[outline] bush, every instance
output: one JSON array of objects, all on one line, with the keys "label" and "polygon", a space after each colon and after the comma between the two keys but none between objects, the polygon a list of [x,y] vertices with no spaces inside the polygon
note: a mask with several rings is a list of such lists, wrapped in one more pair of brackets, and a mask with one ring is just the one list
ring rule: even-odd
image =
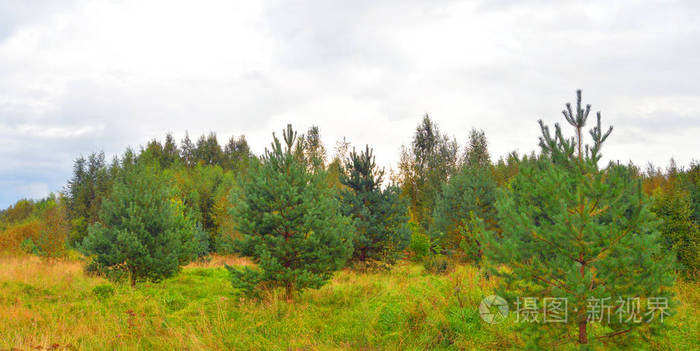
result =
[{"label": "bush", "polygon": [[114,287],[108,284],[103,284],[97,286],[93,288],[92,292],[98,299],[103,300],[112,297],[115,293]]},{"label": "bush", "polygon": [[417,229],[417,225],[410,223],[410,225],[412,232],[409,248],[411,252],[412,259],[415,261],[422,261],[425,257],[429,255],[431,251],[431,243],[430,239],[426,234],[420,233]]},{"label": "bush", "polygon": [[435,274],[445,274],[454,271],[455,267],[454,262],[444,255],[438,254],[427,257],[424,262],[424,267],[426,271]]},{"label": "bush", "polygon": [[40,252],[38,247],[36,246],[31,238],[25,238],[20,245],[21,250],[26,253],[32,254],[39,255]]}]

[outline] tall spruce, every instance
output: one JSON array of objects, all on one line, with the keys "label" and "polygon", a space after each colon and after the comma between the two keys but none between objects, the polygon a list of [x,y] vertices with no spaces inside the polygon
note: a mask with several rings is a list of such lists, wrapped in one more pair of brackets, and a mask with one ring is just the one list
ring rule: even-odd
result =
[{"label": "tall spruce", "polygon": [[72,178],[69,180],[65,190],[66,198],[67,215],[72,227],[69,239],[69,243],[74,246],[78,245],[85,237],[88,232],[88,226],[94,223],[98,220],[99,212],[103,199],[108,196],[113,179],[105,163],[105,156],[103,152],[89,154],[87,159],[82,156],[75,160]]},{"label": "tall spruce", "polygon": [[344,170],[341,174],[340,182],[348,188],[342,192],[343,209],[346,216],[350,216],[354,221],[356,232],[353,242],[354,249],[353,260],[363,262],[372,260],[390,263],[394,263],[408,244],[410,240],[410,231],[407,225],[408,217],[407,202],[400,198],[400,190],[394,184],[382,190],[384,171],[377,168],[372,150],[368,146],[358,154],[354,148],[345,161]]},{"label": "tall spruce", "polygon": [[[506,264],[510,269],[493,270],[504,278],[499,294],[515,300],[516,296],[538,298],[537,311],[542,316],[544,298],[560,298],[566,300],[566,323],[522,323],[531,347],[551,349],[566,343],[578,343],[581,349],[590,349],[593,343],[611,343],[626,344],[645,339],[634,337],[661,330],[658,323],[637,323],[621,321],[617,315],[594,322],[601,327],[592,328],[588,313],[591,299],[611,298],[607,303],[617,308],[616,298],[669,298],[673,277],[670,269],[673,257],[663,251],[655,217],[639,184],[625,167],[612,164],[605,168],[599,168],[600,150],[613,128],[603,131],[599,112],[596,124],[589,132],[593,143],[585,146],[583,129],[588,119],[590,105],[583,107],[579,90],[576,109],[567,104],[563,114],[576,133],[573,138],[565,138],[559,125],[555,124],[554,133],[540,121],[542,136],[539,140],[543,155],[537,162],[522,163],[519,174],[512,180],[510,191],[503,191],[498,196],[497,205],[502,235],[491,233],[483,236],[488,242],[486,253],[493,263]],[[661,318],[657,309],[654,322]]]},{"label": "tall spruce", "polygon": [[175,274],[180,267],[196,257],[200,242],[198,225],[186,215],[184,206],[176,201],[170,187],[155,173],[155,169],[141,165],[136,165],[123,172],[115,183],[108,199],[104,200],[99,214],[100,222],[90,225],[88,235],[83,242],[82,247],[85,253],[92,256],[92,260],[88,268],[101,272],[112,278],[127,276],[133,287],[137,281],[144,280],[157,281]]},{"label": "tall spruce", "polygon": [[296,133],[289,124],[283,132],[284,147],[274,133],[271,149],[267,150],[260,164],[252,165],[246,178],[241,180],[241,184],[234,197],[233,216],[242,238],[236,242],[236,251],[240,254],[251,257],[257,264],[257,268],[244,267],[240,269],[228,267],[233,276],[233,285],[250,294],[258,292],[260,287],[284,287],[287,300],[292,301],[294,292],[308,288],[318,288],[326,283],[333,273],[344,265],[352,252],[352,226],[349,219],[341,214],[335,192],[326,182],[325,172],[321,170],[311,172],[295,152],[299,149]]}]

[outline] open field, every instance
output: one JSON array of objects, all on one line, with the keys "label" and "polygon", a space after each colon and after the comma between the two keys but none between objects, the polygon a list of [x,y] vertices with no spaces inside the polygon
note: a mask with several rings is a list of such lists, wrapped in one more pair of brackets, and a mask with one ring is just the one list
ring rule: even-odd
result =
[{"label": "open field", "polygon": [[[422,266],[405,263],[386,273],[360,273],[347,270],[337,273],[331,283],[319,290],[306,291],[291,305],[278,296],[268,296],[259,302],[237,298],[231,287],[227,273],[221,264],[245,264],[244,260],[228,257],[215,257],[209,264],[189,265],[177,276],[160,283],[143,283],[132,289],[126,284],[113,284],[103,279],[85,276],[80,261],[48,262],[36,257],[0,257],[0,349],[41,350],[338,350],[408,349],[413,350],[518,350],[521,343],[515,332],[513,317],[498,325],[488,325],[479,318],[477,306],[481,299],[492,291],[495,282],[480,278],[478,270],[470,266],[459,266],[454,272],[441,276],[424,273]],[[670,331],[648,350],[700,350],[700,284],[680,282],[677,286],[677,296],[681,303],[675,316],[668,320]]]}]

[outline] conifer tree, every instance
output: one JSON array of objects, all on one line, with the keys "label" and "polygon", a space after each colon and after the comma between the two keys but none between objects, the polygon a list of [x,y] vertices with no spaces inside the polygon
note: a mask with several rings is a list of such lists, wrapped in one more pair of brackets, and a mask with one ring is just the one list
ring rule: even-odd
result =
[{"label": "conifer tree", "polygon": [[[578,343],[581,349],[589,349],[594,342],[614,342],[622,344],[644,339],[631,336],[646,336],[648,331],[659,331],[658,324],[620,321],[617,315],[596,322],[600,327],[590,328],[590,299],[612,298],[606,304],[617,306],[616,298],[669,298],[673,277],[670,271],[673,257],[663,252],[655,218],[638,182],[633,179],[626,167],[613,164],[605,168],[599,168],[600,150],[612,130],[603,131],[599,112],[596,125],[590,130],[592,144],[585,146],[583,132],[590,110],[590,105],[583,107],[580,90],[575,111],[569,103],[563,112],[567,122],[574,128],[575,138],[565,138],[559,125],[555,125],[554,134],[540,121],[541,133],[540,144],[543,154],[537,162],[523,163],[518,174],[511,183],[511,191],[499,193],[497,205],[502,235],[492,233],[483,236],[488,242],[486,252],[492,262],[506,264],[511,269],[494,271],[503,277],[504,288],[497,292],[516,301],[515,296],[539,298],[535,308],[542,316],[544,297],[567,299],[565,323],[522,323],[523,327],[530,335],[529,341],[532,347],[550,349],[565,343]],[[661,318],[657,309],[654,322]]]},{"label": "conifer tree", "polygon": [[384,172],[376,166],[375,159],[370,148],[366,145],[366,149],[358,154],[354,148],[345,162],[345,172],[341,173],[340,182],[349,189],[342,191],[343,210],[345,214],[353,218],[356,230],[356,234],[353,240],[354,249],[353,260],[363,262],[370,260],[382,261],[393,264],[410,241],[410,231],[408,227],[407,203],[399,197],[400,190],[395,186],[390,186],[383,190],[382,185]]},{"label": "conifer tree", "polygon": [[252,165],[246,178],[241,181],[240,187],[234,197],[235,205],[231,211],[242,238],[236,242],[236,251],[245,256],[250,256],[257,264],[256,270],[246,267],[239,269],[228,267],[232,274],[234,287],[242,288],[247,294],[255,294],[261,286],[284,288],[287,300],[291,302],[294,292],[309,288],[318,288],[327,282],[334,272],[343,266],[352,252],[352,226],[348,218],[341,215],[335,191],[327,185],[324,171],[311,172],[295,153],[298,149],[296,133],[289,124],[283,132],[284,147],[274,133],[271,149],[267,150],[259,165]]},{"label": "conifer tree", "polygon": [[196,257],[199,246],[198,227],[185,213],[184,206],[176,201],[170,188],[151,168],[137,165],[126,170],[114,184],[110,197],[103,202],[100,214],[100,221],[90,226],[88,235],[83,242],[83,250],[94,257],[88,268],[104,273],[109,277],[120,277],[127,273],[132,287],[138,280],[151,280],[156,281],[172,275],[178,271],[180,267]]},{"label": "conifer tree", "polygon": [[72,226],[71,233],[69,240],[69,244],[76,245],[84,239],[88,231],[88,226],[98,220],[98,215],[103,199],[108,195],[113,180],[109,172],[105,163],[105,156],[103,152],[89,154],[87,159],[81,156],[74,163],[73,177],[69,180],[65,190],[66,196],[67,214]]}]

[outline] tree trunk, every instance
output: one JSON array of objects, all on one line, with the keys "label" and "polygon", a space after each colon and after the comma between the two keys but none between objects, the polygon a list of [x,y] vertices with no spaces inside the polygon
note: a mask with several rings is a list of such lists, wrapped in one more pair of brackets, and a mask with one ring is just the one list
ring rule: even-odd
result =
[{"label": "tree trunk", "polygon": [[578,340],[579,344],[588,344],[587,329],[587,321],[584,314],[583,318],[580,319],[579,324],[579,338]]},{"label": "tree trunk", "polygon": [[134,272],[130,272],[130,283],[131,287],[135,287],[136,283],[136,276]]},{"label": "tree trunk", "polygon": [[293,301],[293,286],[292,282],[287,282],[286,286],[285,287],[285,293],[286,299],[288,303],[292,303]]},{"label": "tree trunk", "polygon": [[[581,312],[583,313],[579,320],[578,324],[579,330],[579,336],[578,340],[579,344],[588,344],[587,329],[587,318],[586,314],[585,309]],[[581,263],[580,272],[582,279],[585,279],[585,267],[586,263],[583,259],[584,256],[582,252],[580,256]],[[585,296],[584,299],[585,301]]]}]

